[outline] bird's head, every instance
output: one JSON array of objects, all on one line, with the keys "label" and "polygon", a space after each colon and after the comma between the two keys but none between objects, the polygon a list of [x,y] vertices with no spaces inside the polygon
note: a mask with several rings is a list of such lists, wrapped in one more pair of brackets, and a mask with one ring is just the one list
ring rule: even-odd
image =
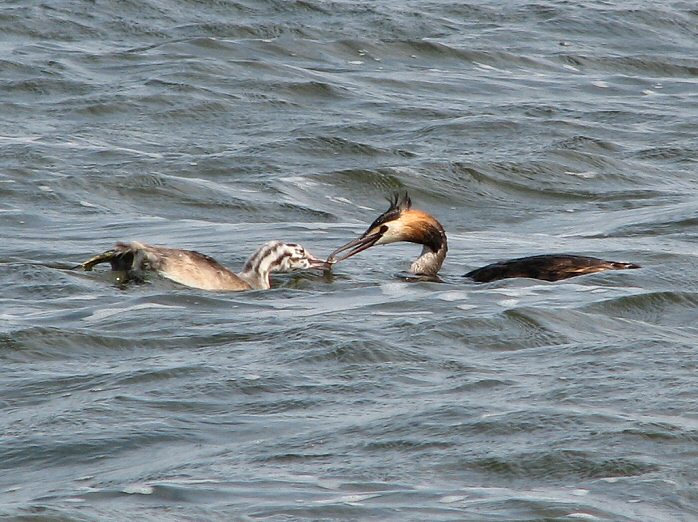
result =
[{"label": "bird's head", "polygon": [[[432,215],[420,210],[413,209],[410,197],[406,194],[395,194],[389,201],[391,206],[376,219],[360,237],[345,244],[334,251],[328,258],[328,262],[335,263],[353,256],[373,246],[403,241],[421,244],[436,253],[445,246],[446,238],[443,227]],[[344,251],[349,251],[339,258],[335,257]]]},{"label": "bird's head", "polygon": [[275,271],[284,272],[289,272],[297,270],[318,269],[323,270],[329,268],[327,261],[317,258],[301,245],[293,243],[282,243],[278,253],[279,267]]},{"label": "bird's head", "polygon": [[319,259],[314,256],[300,244],[292,243],[286,243],[279,241],[272,241],[265,244],[256,251],[246,262],[243,272],[255,272],[262,274],[273,272],[291,272],[296,270],[317,269],[329,269],[329,265],[327,261]]}]

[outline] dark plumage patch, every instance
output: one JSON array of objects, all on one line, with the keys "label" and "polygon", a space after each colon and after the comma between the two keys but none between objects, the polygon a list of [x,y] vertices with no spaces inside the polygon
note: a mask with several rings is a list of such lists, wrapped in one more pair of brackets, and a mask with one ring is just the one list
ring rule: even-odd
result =
[{"label": "dark plumage patch", "polygon": [[119,251],[115,252],[113,256],[109,259],[111,266],[112,271],[120,271],[127,272],[131,270],[133,266],[134,256],[133,250],[129,250]]},{"label": "dark plumage patch", "polygon": [[558,255],[552,255],[539,255],[520,258],[494,263],[469,272],[464,276],[470,278],[477,282],[489,282],[509,278],[530,278],[551,281],[556,281],[582,275],[609,270],[634,269],[641,267],[633,263],[615,262],[592,257],[562,254]]},{"label": "dark plumage patch", "polygon": [[396,192],[388,200],[390,204],[390,208],[382,214],[372,223],[364,234],[364,237],[373,229],[388,222],[396,220],[400,215],[403,212],[410,209],[412,204],[410,197],[406,192],[402,194]]},{"label": "dark plumage patch", "polygon": [[437,252],[441,249],[445,242],[446,238],[444,230],[439,228],[435,226],[429,226],[423,230],[423,235],[420,241],[420,243],[430,248],[433,252]]},{"label": "dark plumage patch", "polygon": [[294,255],[290,252],[283,252],[281,255],[274,259],[274,260],[270,265],[269,269],[272,271],[276,268],[280,267],[284,260],[284,259],[292,257]]}]

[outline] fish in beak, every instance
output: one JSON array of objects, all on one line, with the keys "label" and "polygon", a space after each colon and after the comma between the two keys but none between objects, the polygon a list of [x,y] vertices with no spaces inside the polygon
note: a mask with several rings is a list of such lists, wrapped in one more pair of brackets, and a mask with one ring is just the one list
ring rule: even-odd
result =
[{"label": "fish in beak", "polygon": [[308,261],[310,265],[309,269],[314,269],[326,271],[331,270],[332,266],[335,261],[331,261],[331,256],[326,260],[318,259],[308,253]]}]

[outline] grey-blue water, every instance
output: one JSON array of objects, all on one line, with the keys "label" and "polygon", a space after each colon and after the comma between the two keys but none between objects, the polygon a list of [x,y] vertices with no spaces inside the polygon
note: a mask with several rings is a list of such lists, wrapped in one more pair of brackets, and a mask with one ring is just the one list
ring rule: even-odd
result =
[{"label": "grey-blue water", "polygon": [[[690,521],[698,519],[698,310],[698,7],[692,1],[473,2],[433,1],[141,0],[108,1],[8,0],[0,6],[0,517],[9,520],[101,520]],[[376,247],[338,265],[332,274],[278,275],[272,290],[225,294],[192,290],[155,277],[142,284],[116,285],[106,268],[81,273],[67,268],[126,239],[203,251],[236,270],[260,244],[273,239],[299,242],[321,257],[360,233],[387,205],[385,198],[397,190],[408,190],[416,206],[438,216],[450,238],[442,283],[407,283],[397,276],[421,250],[409,243]],[[554,283],[520,279],[478,285],[460,277],[471,269],[505,257],[568,251],[641,264],[641,270],[601,273]]]}]

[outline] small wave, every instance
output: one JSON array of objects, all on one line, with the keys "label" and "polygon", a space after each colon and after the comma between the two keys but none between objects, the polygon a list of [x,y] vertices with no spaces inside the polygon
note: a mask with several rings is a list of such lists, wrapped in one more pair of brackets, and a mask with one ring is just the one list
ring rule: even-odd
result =
[{"label": "small wave", "polygon": [[695,311],[698,306],[698,293],[690,292],[666,291],[646,292],[638,295],[622,296],[590,305],[586,307],[586,311],[622,318],[649,322],[655,324],[664,324],[680,326],[684,326],[689,329],[686,334],[691,337],[692,324]]},{"label": "small wave", "polygon": [[374,364],[403,362],[407,361],[418,362],[425,358],[422,354],[413,350],[400,347],[393,343],[376,339],[369,340],[332,343],[330,346],[317,347],[304,354],[300,361],[307,363],[325,363],[334,361],[345,364],[361,364],[370,363]]},{"label": "small wave", "polygon": [[644,475],[657,470],[659,465],[649,463],[645,461],[626,458],[606,458],[582,451],[560,450],[556,451],[521,453],[513,454],[506,457],[488,457],[462,461],[461,465],[468,468],[494,474],[511,479],[521,479],[525,480],[533,478],[538,480],[549,481],[558,479],[573,480],[584,480],[607,477],[624,477]]}]

